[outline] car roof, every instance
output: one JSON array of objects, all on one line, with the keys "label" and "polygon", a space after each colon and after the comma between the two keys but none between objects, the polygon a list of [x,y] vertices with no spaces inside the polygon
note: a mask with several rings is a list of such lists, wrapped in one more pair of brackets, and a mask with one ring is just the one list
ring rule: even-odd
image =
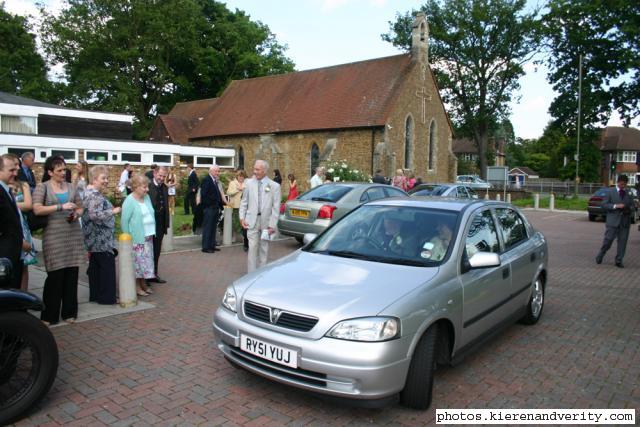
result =
[{"label": "car roof", "polygon": [[370,202],[366,205],[375,205],[403,207],[416,207],[438,209],[462,212],[473,205],[478,207],[485,206],[509,206],[503,202],[487,200],[471,199],[462,199],[443,197],[418,196],[410,198],[396,198],[382,199]]}]

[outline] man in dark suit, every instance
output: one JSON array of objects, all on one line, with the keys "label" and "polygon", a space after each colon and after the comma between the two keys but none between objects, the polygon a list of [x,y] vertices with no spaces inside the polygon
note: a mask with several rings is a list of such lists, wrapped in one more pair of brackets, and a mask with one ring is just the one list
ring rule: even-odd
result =
[{"label": "man in dark suit", "polygon": [[383,184],[387,184],[387,180],[385,178],[382,174],[382,170],[381,169],[377,169],[379,170],[376,170],[375,174],[372,180],[375,183]]},{"label": "man in dark suit", "polygon": [[624,268],[623,261],[631,222],[634,215],[635,207],[633,198],[626,187],[628,180],[627,175],[620,175],[617,180],[617,186],[608,190],[601,206],[607,212],[606,219],[606,228],[602,246],[596,258],[596,263],[601,264],[604,256],[613,243],[614,239],[617,239],[617,251],[615,259],[615,265],[620,268]]},{"label": "man in dark suit", "polygon": [[201,187],[201,203],[204,213],[202,236],[202,252],[211,253],[221,250],[216,247],[216,233],[219,216],[221,211],[226,203],[220,184],[219,177],[220,170],[219,166],[215,165],[209,168],[209,175],[202,180]]},{"label": "man in dark suit", "polygon": [[31,168],[34,162],[34,154],[31,152],[24,152],[21,157],[21,166],[18,172],[18,178],[20,181],[27,182],[33,194],[36,186],[36,181],[35,176]]},{"label": "man in dark suit", "polygon": [[185,194],[184,205],[184,211],[185,215],[188,215],[191,208],[191,212],[195,213],[195,208],[196,196],[198,189],[200,185],[199,179],[195,170],[192,164],[187,164],[188,172],[188,189]]},{"label": "man in dark suit", "polygon": [[164,182],[168,174],[168,167],[157,167],[154,171],[153,179],[149,182],[149,195],[155,213],[156,233],[153,240],[155,278],[147,281],[158,283],[167,283],[158,274],[159,259],[162,246],[162,242],[165,235],[170,224],[168,201],[168,188]]},{"label": "man in dark suit", "polygon": [[13,287],[20,288],[22,272],[22,262],[20,258],[23,241],[23,233],[20,215],[15,199],[9,188],[9,184],[13,182],[17,175],[19,166],[17,160],[11,155],[6,154],[0,157],[0,217],[3,219],[0,222],[0,257],[9,259],[12,263]]},{"label": "man in dark suit", "polygon": [[156,164],[152,164],[149,170],[145,172],[145,176],[150,180],[148,181],[152,181],[158,168],[158,165]]}]

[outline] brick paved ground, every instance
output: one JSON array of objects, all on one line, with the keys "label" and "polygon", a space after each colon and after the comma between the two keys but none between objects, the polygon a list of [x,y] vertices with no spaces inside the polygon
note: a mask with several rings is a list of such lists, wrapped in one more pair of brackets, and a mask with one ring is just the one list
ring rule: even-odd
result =
[{"label": "brick paved ground", "polygon": [[[593,262],[604,228],[603,222],[589,223],[583,215],[542,212],[527,212],[533,223],[546,233],[550,246],[550,281],[542,320],[534,327],[514,325],[455,368],[447,368],[437,371],[432,409],[424,412],[409,410],[396,405],[384,409],[370,410],[327,403],[315,397],[230,367],[213,347],[211,323],[212,314],[226,286],[245,271],[245,254],[240,247],[227,248],[214,255],[192,252],[162,256],[161,274],[171,283],[156,286],[156,294],[149,298],[158,308],[57,328],[53,330],[59,345],[61,362],[57,379],[50,393],[32,415],[19,424],[118,425],[187,424],[268,426],[273,425],[355,425],[370,424],[421,425],[434,422],[435,408],[640,408],[640,232],[633,229],[628,247],[625,270],[612,266],[613,254],[609,254],[601,266]],[[272,245],[272,260],[297,248],[292,240]]]}]

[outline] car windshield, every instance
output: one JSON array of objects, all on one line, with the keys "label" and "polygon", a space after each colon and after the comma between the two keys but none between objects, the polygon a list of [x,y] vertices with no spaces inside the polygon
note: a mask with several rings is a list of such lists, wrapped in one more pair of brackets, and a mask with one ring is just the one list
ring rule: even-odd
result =
[{"label": "car windshield", "polygon": [[331,202],[335,203],[352,190],[353,186],[344,185],[326,184],[314,188],[300,196],[298,200],[316,201]]},{"label": "car windshield", "polygon": [[349,258],[361,259],[370,261],[422,267],[438,265],[445,259],[455,235],[455,229],[458,213],[449,211],[415,207],[408,207],[365,205],[344,218],[303,249],[309,252]]}]

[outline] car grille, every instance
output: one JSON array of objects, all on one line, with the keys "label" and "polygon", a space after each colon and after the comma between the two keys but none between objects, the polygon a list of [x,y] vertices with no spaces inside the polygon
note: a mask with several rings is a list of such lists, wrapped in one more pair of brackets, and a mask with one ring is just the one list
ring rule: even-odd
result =
[{"label": "car grille", "polygon": [[277,309],[248,301],[245,301],[244,306],[244,313],[246,317],[263,322],[273,324],[285,328],[303,332],[309,331],[315,326],[319,319],[313,317],[282,311],[280,315],[275,322],[271,321],[273,311]]},{"label": "car grille", "polygon": [[295,381],[318,387],[327,387],[326,374],[306,370],[299,368],[292,368],[274,363],[254,356],[236,347],[230,347],[231,354],[235,357],[252,366],[259,369],[265,370],[274,375],[288,378]]}]

